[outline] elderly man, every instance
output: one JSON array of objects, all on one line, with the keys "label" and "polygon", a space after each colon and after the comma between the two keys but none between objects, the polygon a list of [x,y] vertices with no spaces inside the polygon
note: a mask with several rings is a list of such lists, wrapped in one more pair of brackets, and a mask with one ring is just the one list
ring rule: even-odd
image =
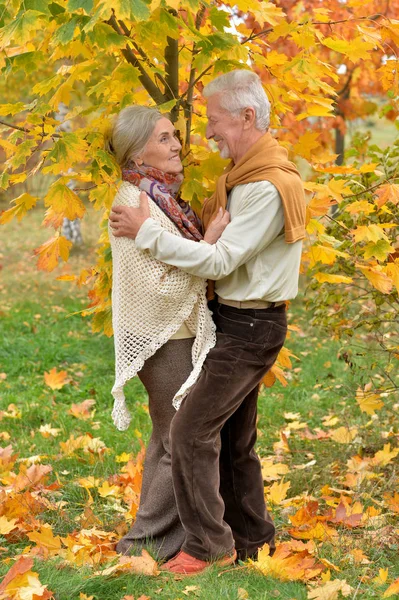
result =
[{"label": "elderly man", "polygon": [[295,166],[287,160],[287,153],[268,132],[270,105],[257,74],[246,70],[237,70],[220,76],[204,88],[207,99],[207,138],[216,141],[222,158],[231,158],[231,163],[218,181],[216,193],[204,205],[202,219],[205,230],[226,205],[232,218],[216,244],[198,243],[168,233],[149,216],[148,205],[144,197],[139,208],[118,207],[110,216],[115,235],[134,238],[139,249],[153,254],[158,260],[215,282],[216,301],[214,316],[217,327],[217,343],[207,356],[201,375],[173,419],[171,430],[172,470],[177,505],[186,536],[181,552],[163,566],[165,570],[178,574],[197,574],[214,562],[223,565],[257,554],[257,549],[267,542],[273,552],[275,528],[265,506],[263,482],[260,463],[255,451],[258,388],[261,380],[274,363],[286,337],[286,301],[296,297],[305,217],[305,203],[301,180]]}]

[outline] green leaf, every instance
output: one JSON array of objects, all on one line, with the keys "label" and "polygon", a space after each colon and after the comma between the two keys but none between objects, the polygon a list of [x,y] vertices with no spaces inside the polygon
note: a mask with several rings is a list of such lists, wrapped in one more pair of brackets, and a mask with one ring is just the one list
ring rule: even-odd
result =
[{"label": "green leaf", "polygon": [[34,140],[29,139],[19,144],[15,153],[6,163],[7,167],[15,169],[26,163],[27,160],[31,153],[32,148],[36,146],[37,142]]},{"label": "green leaf", "polygon": [[53,16],[57,16],[60,14],[65,13],[65,8],[59,4],[54,2],[53,2],[49,4],[48,7],[50,11]]},{"label": "green leaf", "polygon": [[23,0],[21,7],[24,10],[29,10],[29,9],[37,11],[47,15],[51,14],[48,6],[49,4],[48,0]]},{"label": "green leaf", "polygon": [[12,21],[1,30],[0,35],[0,47],[3,48],[13,42],[17,43],[19,45],[24,44],[30,40],[33,31],[42,27],[42,21],[39,19],[43,18],[43,14],[38,11],[32,10],[28,10],[18,15],[13,21]]},{"label": "green leaf", "polygon": [[147,19],[150,15],[150,11],[148,5],[142,0],[130,0],[131,8],[131,13],[132,17],[137,21],[142,21]]},{"label": "green leaf", "polygon": [[27,74],[37,71],[39,65],[44,63],[44,54],[40,51],[33,51],[31,52],[27,52],[11,57],[11,68],[14,73],[20,70],[24,71]]},{"label": "green leaf", "polygon": [[0,189],[6,190],[9,186],[9,174],[6,172],[4,172],[0,174]]},{"label": "green leaf", "polygon": [[83,9],[89,16],[93,8],[93,0],[69,0],[67,5],[70,12],[73,12],[79,9]]},{"label": "green leaf", "polygon": [[93,30],[88,32],[88,36],[92,44],[96,44],[101,49],[109,50],[111,46],[118,47],[122,47],[126,45],[126,40],[124,36],[117,34],[111,26],[103,22],[99,22],[94,25]]},{"label": "green leaf", "polygon": [[230,26],[229,20],[230,16],[227,12],[221,9],[220,10],[214,6],[209,12],[209,17],[211,22],[214,27],[220,31],[224,31],[224,28]]},{"label": "green leaf", "polygon": [[63,171],[67,171],[73,165],[78,162],[82,162],[85,160],[87,151],[87,145],[85,141],[77,136],[75,133],[65,133],[54,145],[53,149],[49,153],[47,157],[55,163],[54,165],[43,170],[43,173],[51,172],[58,174]]},{"label": "green leaf", "polygon": [[76,16],[70,20],[62,25],[56,32],[54,36],[55,41],[60,44],[65,44],[71,41],[74,37],[75,30],[78,24],[78,17]]},{"label": "green leaf", "polygon": [[367,259],[374,257],[381,261],[385,261],[389,253],[394,252],[394,248],[390,244],[389,242],[383,239],[379,239],[376,243],[371,242],[366,245],[364,253],[364,258]]}]

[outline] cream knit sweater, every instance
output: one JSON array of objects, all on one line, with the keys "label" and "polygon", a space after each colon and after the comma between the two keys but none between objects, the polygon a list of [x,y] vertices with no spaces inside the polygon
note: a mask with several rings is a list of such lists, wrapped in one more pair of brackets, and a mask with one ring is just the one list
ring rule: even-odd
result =
[{"label": "cream knit sweater", "polygon": [[[129,425],[131,418],[125,402],[124,385],[140,371],[147,359],[151,356],[177,332],[185,321],[195,336],[192,351],[193,370],[186,381],[177,392],[173,400],[173,405],[177,409],[198,377],[207,354],[216,342],[215,328],[206,300],[206,283],[204,279],[186,273],[175,267],[164,264],[153,258],[149,251],[141,251],[137,249],[134,241],[125,237],[115,237],[109,227],[113,264],[112,304],[116,370],[115,383],[112,389],[114,404],[112,415],[114,423],[119,430],[125,430]],[[113,205],[138,206],[140,190],[129,182],[123,182],[115,197]],[[180,232],[166,215],[150,200],[151,217],[157,221],[167,231],[181,237]]]}]

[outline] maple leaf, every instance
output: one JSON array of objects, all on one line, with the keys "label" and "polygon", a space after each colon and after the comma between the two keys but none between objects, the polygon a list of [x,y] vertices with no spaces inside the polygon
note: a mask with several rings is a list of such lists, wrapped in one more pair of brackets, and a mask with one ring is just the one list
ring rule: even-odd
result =
[{"label": "maple leaf", "polygon": [[95,399],[87,399],[79,404],[72,404],[70,410],[69,408],[68,413],[75,417],[80,419],[87,420],[93,416],[93,411],[89,410],[95,405]]},{"label": "maple leaf", "polygon": [[277,544],[275,552],[271,558],[269,548],[267,544],[260,549],[258,555],[257,562],[249,561],[251,566],[265,575],[275,577],[284,581],[296,581],[300,580],[307,581],[321,574],[324,568],[322,564],[317,562],[316,558],[306,550],[295,552],[289,543]]},{"label": "maple leaf", "polygon": [[313,275],[313,277],[320,283],[326,283],[324,282],[336,284],[339,283],[344,283],[348,284],[352,282],[354,280],[350,277],[345,276],[318,272]]},{"label": "maple leaf", "polygon": [[44,379],[47,386],[54,390],[60,389],[68,382],[67,377],[67,371],[59,371],[54,367],[48,372],[44,372]]},{"label": "maple leaf", "polygon": [[378,208],[380,208],[389,201],[396,205],[399,201],[399,184],[387,184],[378,188],[375,193],[377,197],[377,204]]},{"label": "maple leaf", "polygon": [[57,266],[60,258],[65,261],[67,261],[69,256],[69,252],[72,245],[72,242],[68,240],[57,232],[55,236],[34,250],[34,254],[38,256],[37,267],[41,270],[50,271],[54,270]]},{"label": "maple leaf", "polygon": [[276,480],[280,479],[281,475],[287,474],[289,471],[288,465],[281,463],[274,463],[272,458],[265,458],[261,460],[262,472],[262,476],[264,480],[269,481]]},{"label": "maple leaf", "polygon": [[308,131],[300,137],[298,141],[294,146],[294,151],[298,154],[309,160],[310,160],[313,152],[313,150],[320,148],[320,141],[317,140],[321,135],[317,132]]},{"label": "maple leaf", "polygon": [[353,513],[349,515],[347,513],[347,506],[341,501],[336,509],[335,515],[331,522],[344,525],[350,528],[360,526],[361,524],[363,514],[362,512],[358,513]]},{"label": "maple leaf", "polygon": [[383,450],[377,451],[372,460],[372,464],[376,466],[381,466],[383,467],[389,464],[399,453],[399,448],[393,448],[391,451],[391,445],[389,443],[384,445]]},{"label": "maple leaf", "polygon": [[58,536],[54,536],[51,526],[48,524],[44,524],[39,531],[34,531],[27,534],[30,541],[35,542],[37,546],[41,551],[43,557],[47,558],[50,556],[56,556],[60,554],[62,548],[61,543],[61,538]]},{"label": "maple leaf", "polygon": [[389,294],[393,286],[393,282],[391,278],[379,267],[368,267],[358,264],[356,265],[375,288],[384,294]]},{"label": "maple leaf", "polygon": [[42,425],[39,429],[39,433],[45,438],[53,437],[57,437],[62,429],[52,427],[51,424],[44,424],[46,425]]},{"label": "maple leaf", "polygon": [[380,568],[379,571],[379,573],[377,577],[373,578],[373,582],[379,585],[382,585],[386,583],[388,576],[388,568],[384,569]]},{"label": "maple leaf", "polygon": [[44,200],[45,207],[52,207],[53,213],[61,215],[71,220],[82,218],[85,212],[85,207],[77,195],[60,179],[53,183],[48,192]]},{"label": "maple leaf", "polygon": [[286,498],[289,487],[290,488],[291,484],[289,481],[285,483],[283,477],[280,482],[274,482],[268,490],[267,495],[268,500],[273,504],[278,505]]},{"label": "maple leaf", "polygon": [[110,576],[109,575],[123,572],[127,572],[144,575],[155,576],[159,574],[159,572],[156,561],[154,560],[146,550],[142,550],[141,556],[133,556],[129,557],[125,556],[120,557],[118,563],[101,571],[94,572],[94,575]]},{"label": "maple leaf", "polygon": [[15,217],[20,221],[26,214],[30,210],[36,205],[38,198],[34,197],[27,193],[24,193],[12,201],[15,205],[15,206],[3,212],[0,217],[0,224],[5,224],[11,221]]},{"label": "maple leaf", "polygon": [[378,394],[363,390],[360,388],[358,388],[356,394],[356,399],[362,412],[366,412],[367,414],[372,415],[378,410],[384,406],[384,402],[381,400],[381,396]]},{"label": "maple leaf", "polygon": [[397,578],[387,589],[384,593],[382,597],[385,598],[386,598],[399,594],[399,578]]},{"label": "maple leaf", "polygon": [[5,516],[0,516],[0,534],[2,535],[6,535],[17,528],[17,519],[10,519],[10,520]]},{"label": "maple leaf", "polygon": [[395,492],[393,496],[391,496],[387,493],[383,494],[384,499],[390,510],[394,512],[399,513],[399,493]]},{"label": "maple leaf", "polygon": [[345,427],[343,426],[336,429],[330,431],[330,438],[335,441],[342,444],[348,444],[352,442],[355,438],[357,436],[358,430],[356,427]]},{"label": "maple leaf", "polygon": [[345,580],[335,579],[337,580],[328,581],[322,585],[309,591],[307,596],[309,600],[337,600],[340,593],[345,597],[352,595],[353,589]]}]

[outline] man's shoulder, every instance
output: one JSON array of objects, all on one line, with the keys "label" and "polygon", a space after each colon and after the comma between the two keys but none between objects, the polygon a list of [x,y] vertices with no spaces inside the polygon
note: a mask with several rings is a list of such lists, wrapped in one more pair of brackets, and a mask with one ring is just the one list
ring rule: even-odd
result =
[{"label": "man's shoulder", "polygon": [[251,182],[250,183],[240,184],[231,189],[231,200],[250,198],[256,200],[256,198],[263,199],[266,195],[271,198],[275,197],[276,201],[280,199],[279,194],[275,186],[270,182],[266,180]]}]

